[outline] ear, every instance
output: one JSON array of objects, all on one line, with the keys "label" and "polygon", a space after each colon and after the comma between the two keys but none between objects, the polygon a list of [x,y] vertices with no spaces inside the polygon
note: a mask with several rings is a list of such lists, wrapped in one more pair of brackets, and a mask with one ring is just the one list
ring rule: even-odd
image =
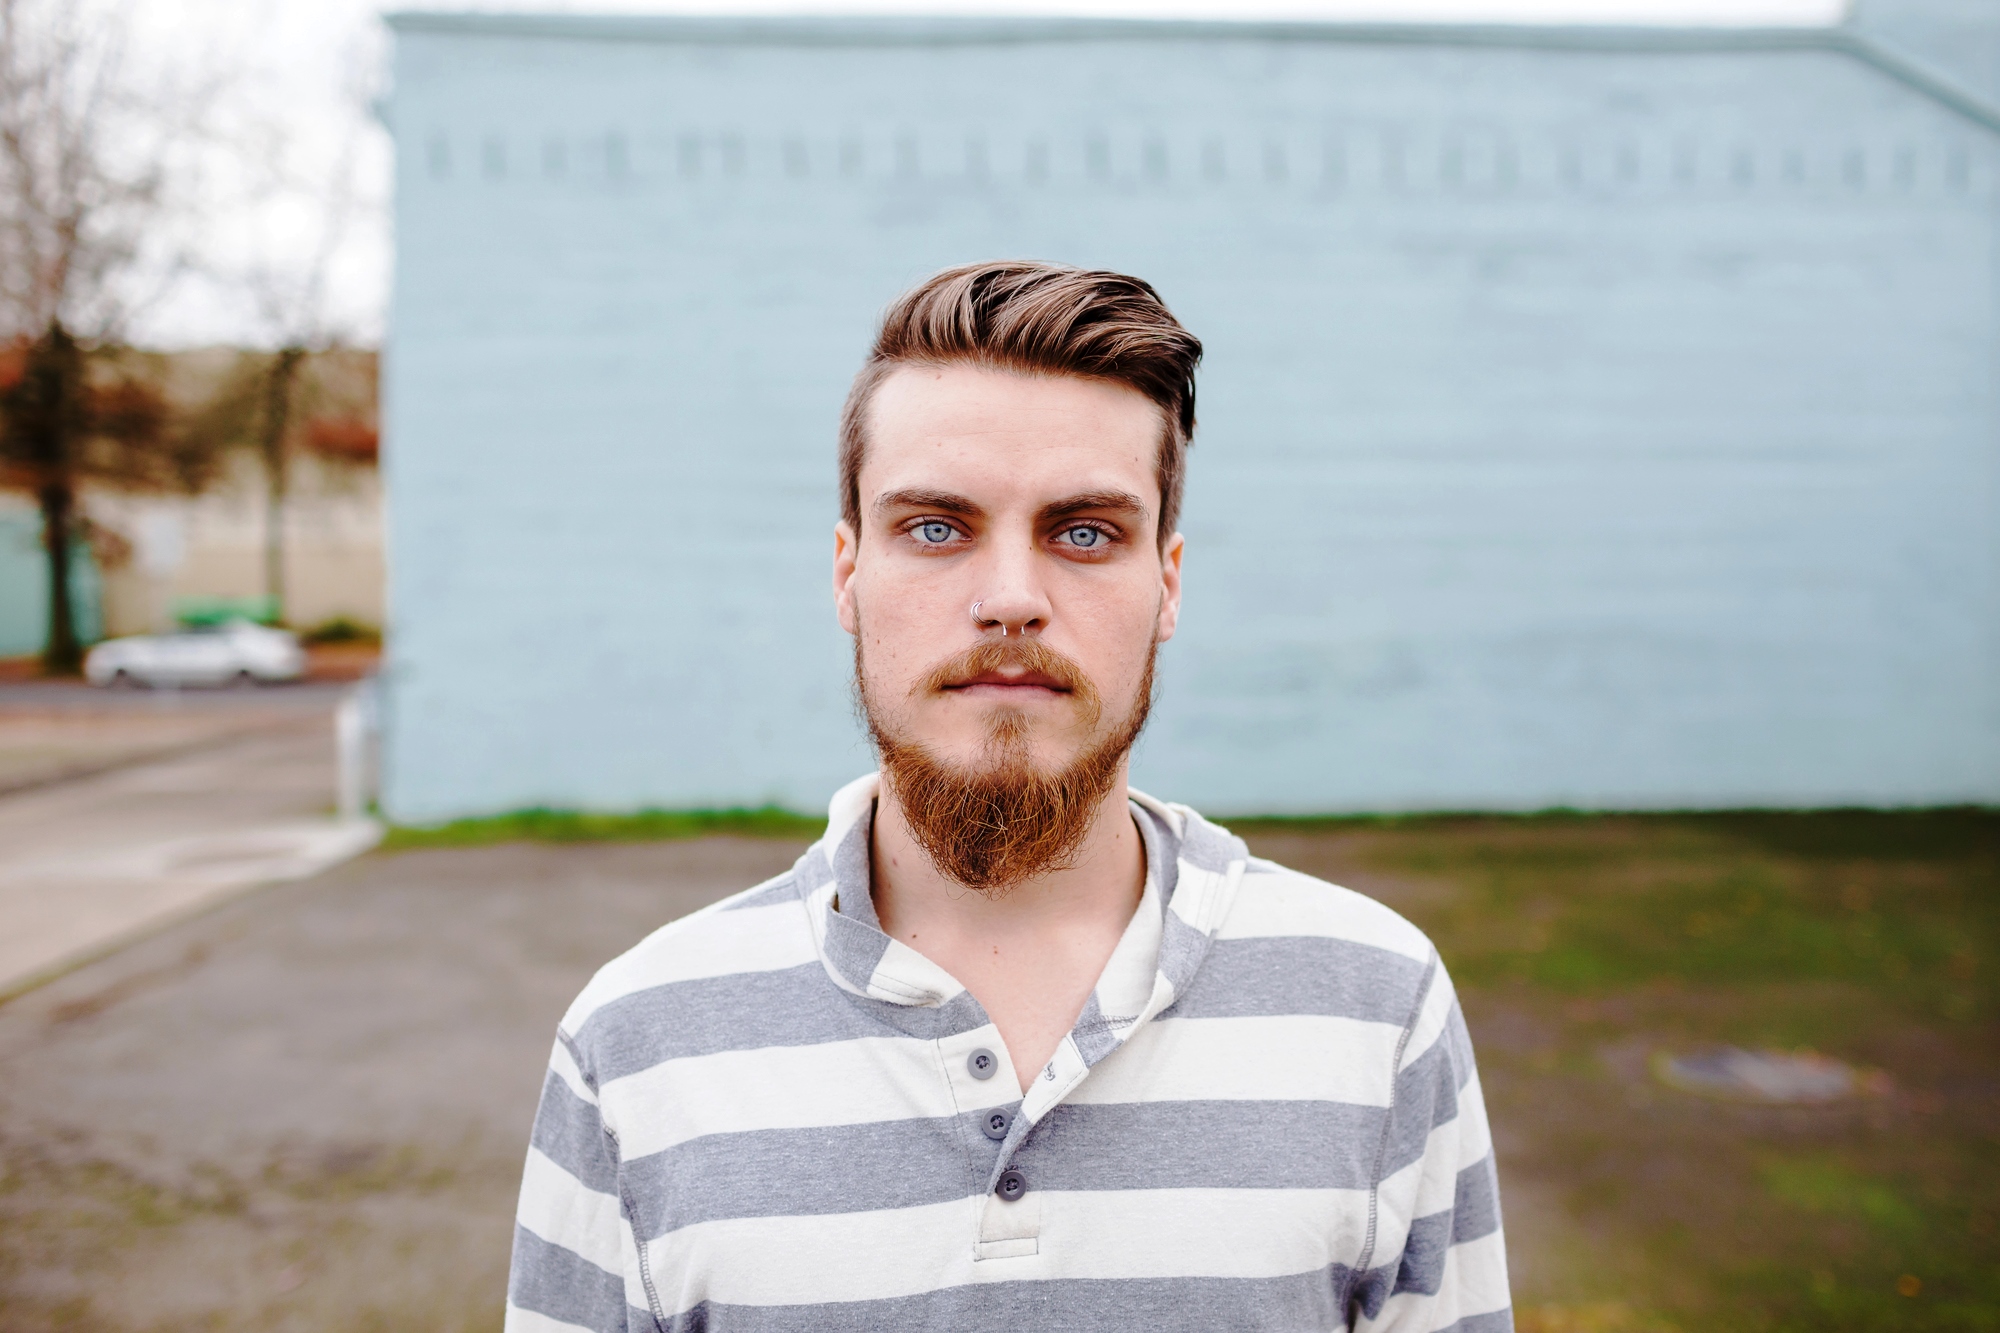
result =
[{"label": "ear", "polygon": [[838,619],[842,629],[852,636],[858,634],[858,621],[855,608],[854,583],[857,570],[858,536],[846,521],[842,520],[835,527],[835,547],[832,571],[832,583]]},{"label": "ear", "polygon": [[1165,642],[1172,638],[1176,630],[1181,602],[1181,568],[1185,541],[1183,533],[1175,532],[1161,552],[1162,593],[1156,638],[1158,642]]}]

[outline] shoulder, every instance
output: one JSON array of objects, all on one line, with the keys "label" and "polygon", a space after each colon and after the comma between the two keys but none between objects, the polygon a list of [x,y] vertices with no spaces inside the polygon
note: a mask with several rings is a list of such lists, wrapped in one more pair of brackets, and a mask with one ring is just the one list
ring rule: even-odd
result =
[{"label": "shoulder", "polygon": [[1201,996],[1190,995],[1189,1010],[1235,1011],[1249,1005],[1264,1013],[1312,1014],[1369,1021],[1401,1029],[1418,1020],[1418,1010],[1449,988],[1434,945],[1423,931],[1389,907],[1361,893],[1250,854],[1239,838],[1184,807],[1174,807],[1189,843],[1234,844],[1233,886],[1213,936],[1210,954],[1194,984]]},{"label": "shoulder", "polygon": [[1394,910],[1363,894],[1258,857],[1249,857],[1221,931],[1221,937],[1305,937],[1337,939],[1420,964],[1429,964],[1437,952],[1425,933]]},{"label": "shoulder", "polygon": [[808,963],[817,964],[817,953],[797,885],[796,868],[665,925],[601,968],[572,1003],[558,1026],[564,1039],[586,1047],[597,1044],[621,1027],[650,1023],[675,1008],[715,1008],[702,1000],[713,992],[733,990]]}]

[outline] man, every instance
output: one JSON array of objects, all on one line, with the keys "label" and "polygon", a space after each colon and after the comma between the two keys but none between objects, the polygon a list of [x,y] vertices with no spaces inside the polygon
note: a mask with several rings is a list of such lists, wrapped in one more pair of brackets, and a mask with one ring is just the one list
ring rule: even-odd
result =
[{"label": "man", "polygon": [[1434,949],[1416,929],[1371,900],[1251,857],[1241,841],[1187,809],[1127,790],[1127,758],[1150,706],[1155,653],[1178,623],[1184,543],[1176,528],[1201,346],[1138,279],[1042,264],[1002,262],[941,272],[892,306],[843,413],[833,599],[854,641],[859,700],[883,767],[834,796],[826,835],[785,875],[664,928],[598,974],[560,1024],[519,1204],[509,1330],[1292,1330],[1353,1328],[1493,1333],[1511,1325],[1491,1147],[1464,1023]]}]

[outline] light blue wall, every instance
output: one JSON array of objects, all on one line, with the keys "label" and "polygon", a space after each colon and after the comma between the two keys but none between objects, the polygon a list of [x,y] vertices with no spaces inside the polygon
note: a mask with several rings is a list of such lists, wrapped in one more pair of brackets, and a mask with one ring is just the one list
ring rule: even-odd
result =
[{"label": "light blue wall", "polygon": [[1580,39],[1566,51],[1369,30],[1011,23],[397,19],[398,277],[387,369],[393,635],[386,807],[408,821],[542,804],[603,808],[780,802],[808,810],[869,761],[848,706],[848,650],[828,597],[835,413],[880,308],[905,285],[948,263],[1025,255],[1128,270],[1150,278],[1209,347],[1187,509],[1187,607],[1136,781],[1216,811],[1883,804],[2000,800],[1994,132],[1851,53],[1758,38]]}]

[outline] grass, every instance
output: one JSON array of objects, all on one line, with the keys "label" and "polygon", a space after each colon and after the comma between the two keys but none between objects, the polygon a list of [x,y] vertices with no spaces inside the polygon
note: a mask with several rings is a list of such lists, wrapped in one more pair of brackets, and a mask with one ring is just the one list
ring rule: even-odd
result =
[{"label": "grass", "polygon": [[388,851],[444,847],[468,847],[527,841],[562,843],[599,841],[628,842],[681,839],[715,835],[816,839],[826,826],[823,818],[805,816],[774,806],[755,808],[680,811],[649,810],[627,813],[595,813],[537,808],[428,826],[393,826],[381,846]]},{"label": "grass", "polygon": [[[2000,1017],[2000,811],[1943,810],[1234,822],[1260,852],[1376,893],[1428,930],[1451,966],[1479,1047],[1482,1075],[1516,1209],[1509,1226],[1528,1264],[1518,1296],[1524,1331],[1949,1329],[1999,1331],[2000,1324]],[[1822,1051],[1874,1072],[1878,1094],[1818,1108],[1728,1105],[1671,1091],[1651,1077],[1650,1055],[1719,1043]]]}]

